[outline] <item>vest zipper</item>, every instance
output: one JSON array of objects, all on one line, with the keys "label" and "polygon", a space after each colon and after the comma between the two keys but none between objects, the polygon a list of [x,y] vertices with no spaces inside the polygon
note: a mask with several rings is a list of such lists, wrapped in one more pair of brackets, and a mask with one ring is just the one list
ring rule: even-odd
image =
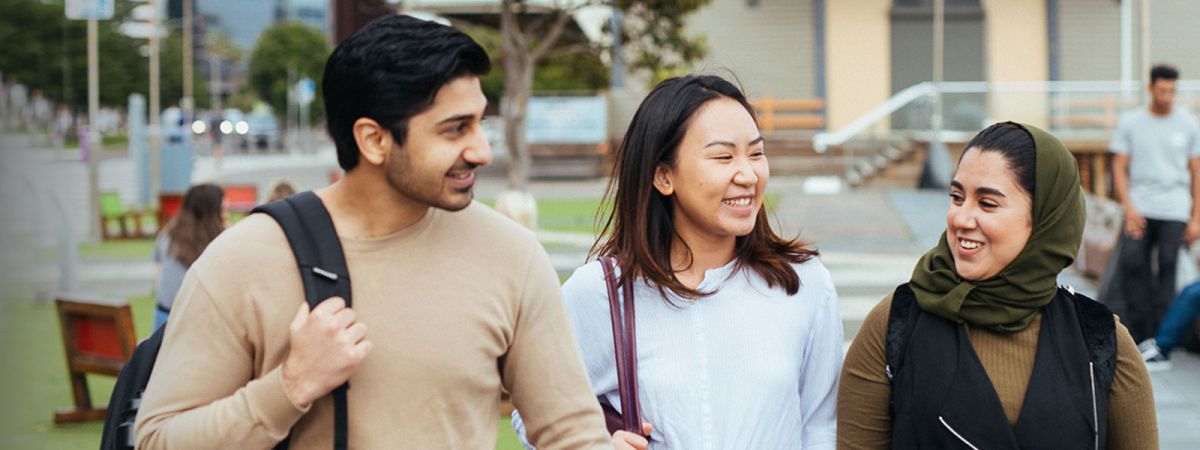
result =
[{"label": "vest zipper", "polygon": [[972,449],[974,450],[978,450],[978,448],[972,444],[963,437],[946,422],[942,416],[939,416],[938,418],[942,425],[952,433],[956,437],[962,442]]},{"label": "vest zipper", "polygon": [[1098,439],[1098,414],[1097,409],[1096,388],[1094,366],[1094,362],[1089,362],[1089,373],[1091,381],[1091,389],[1093,412],[1093,421],[1094,449],[1099,450]]}]

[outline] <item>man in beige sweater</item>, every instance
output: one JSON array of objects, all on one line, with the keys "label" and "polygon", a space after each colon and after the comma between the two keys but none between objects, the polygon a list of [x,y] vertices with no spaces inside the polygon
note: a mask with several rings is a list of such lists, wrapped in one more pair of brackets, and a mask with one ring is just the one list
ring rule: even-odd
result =
[{"label": "man in beige sweater", "polygon": [[323,83],[329,130],[346,174],[340,182],[316,192],[331,214],[343,247],[353,289],[353,310],[334,297],[309,311],[294,257],[280,226],[266,215],[254,214],[221,235],[192,266],[182,285],[136,424],[139,448],[270,449],[290,434],[290,448],[330,448],[333,431],[331,390],[349,380],[349,442],[352,448],[426,448],[491,449],[495,444],[501,387],[507,388],[525,416],[529,439],[541,449],[610,448],[603,417],[591,392],[561,300],[557,279],[546,254],[531,233],[471,199],[475,167],[489,163],[492,155],[480,125],[486,104],[478,77],[490,69],[490,60],[473,40],[449,27],[402,16],[387,16],[370,24],[341,43],[327,62]]}]

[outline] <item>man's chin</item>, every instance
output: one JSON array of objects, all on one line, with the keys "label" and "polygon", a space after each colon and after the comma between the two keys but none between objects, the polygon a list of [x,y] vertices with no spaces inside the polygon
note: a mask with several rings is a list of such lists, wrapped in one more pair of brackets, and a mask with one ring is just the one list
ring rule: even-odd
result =
[{"label": "man's chin", "polygon": [[466,192],[456,192],[448,198],[445,199],[432,206],[448,211],[453,212],[459,211],[469,206],[473,200],[473,190],[468,188]]}]

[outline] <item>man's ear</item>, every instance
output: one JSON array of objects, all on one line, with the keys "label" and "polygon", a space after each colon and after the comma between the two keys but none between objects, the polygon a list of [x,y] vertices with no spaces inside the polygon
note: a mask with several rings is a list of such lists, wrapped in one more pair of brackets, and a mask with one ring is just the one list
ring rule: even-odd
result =
[{"label": "man's ear", "polygon": [[363,117],[356,120],[353,125],[352,131],[362,160],[370,164],[378,166],[383,164],[390,153],[393,143],[393,138],[391,132],[372,119]]},{"label": "man's ear", "polygon": [[671,196],[674,190],[668,170],[663,165],[659,165],[656,169],[653,181],[654,186],[664,197]]}]

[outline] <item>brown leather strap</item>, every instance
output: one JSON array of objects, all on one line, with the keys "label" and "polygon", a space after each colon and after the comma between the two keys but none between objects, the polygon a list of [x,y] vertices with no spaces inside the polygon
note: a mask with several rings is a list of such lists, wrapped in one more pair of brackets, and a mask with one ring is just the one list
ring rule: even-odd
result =
[{"label": "brown leather strap", "polygon": [[632,278],[622,276],[621,294],[618,294],[617,278],[614,272],[615,258],[602,255],[599,259],[604,272],[610,307],[610,318],[613,332],[614,348],[618,378],[618,387],[624,425],[625,430],[642,436],[640,406],[637,393],[636,346],[635,319],[634,315]]}]

